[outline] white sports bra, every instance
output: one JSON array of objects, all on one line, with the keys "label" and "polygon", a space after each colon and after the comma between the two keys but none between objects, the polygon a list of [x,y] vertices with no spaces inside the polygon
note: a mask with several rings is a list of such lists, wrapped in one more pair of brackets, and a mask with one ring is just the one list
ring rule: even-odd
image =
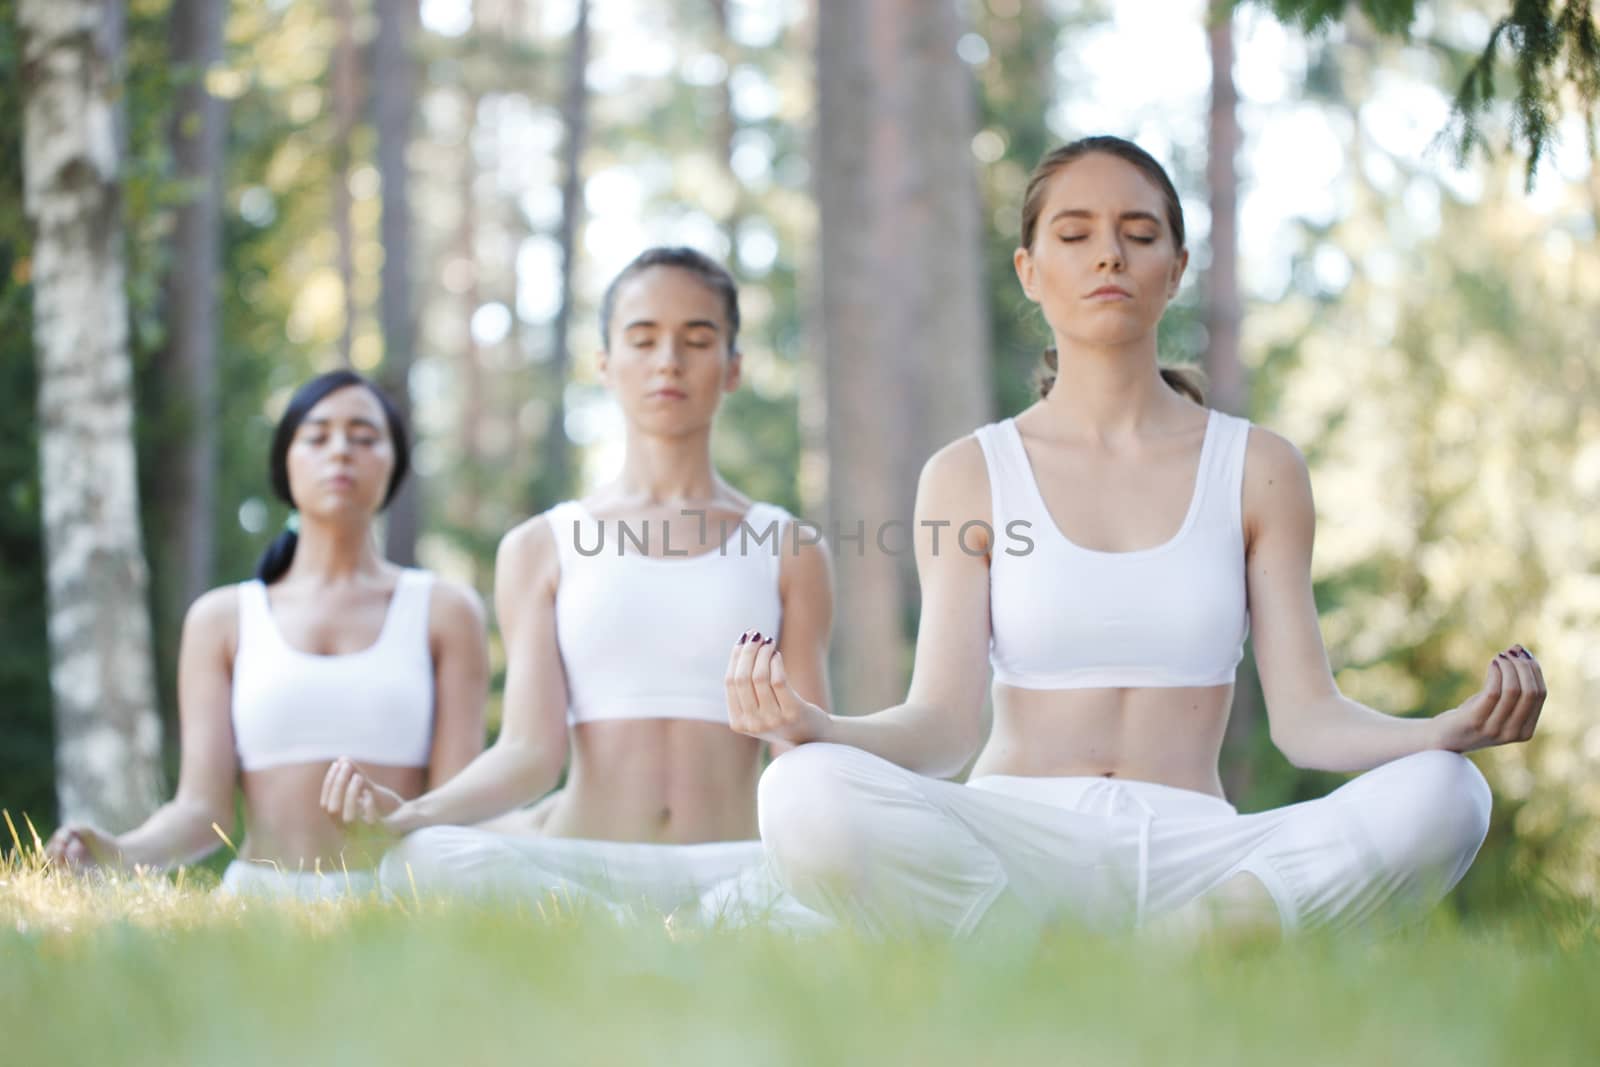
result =
[{"label": "white sports bra", "polygon": [[693,555],[647,556],[637,550],[640,543],[658,544],[664,532],[660,524],[626,520],[598,520],[578,501],[566,501],[547,512],[558,549],[560,576],[556,599],[557,642],[567,678],[570,724],[607,719],[676,718],[727,723],[725,673],[733,645],[746,628],[777,638],[781,623],[780,570],[783,553],[793,551],[789,513],[774,504],[754,503],[717,549]]},{"label": "white sports bra", "polygon": [[995,534],[990,566],[991,662],[997,682],[1018,688],[1051,689],[1212,686],[1232,683],[1248,627],[1242,511],[1242,481],[1249,422],[1214,410],[1208,415],[1196,481],[1185,519],[1176,534],[1163,544],[1131,552],[1106,552],[1079,547],[1059,531],[1043,500],[1013,418],[976,430],[989,473]]},{"label": "white sports bra", "polygon": [[239,764],[246,772],[284,764],[327,761],[342,756],[376,764],[412,767],[428,764],[432,739],[434,703],[433,668],[427,631],[433,574],[411,568],[401,573],[376,642],[362,651],[338,655],[314,655],[288,645],[272,615],[265,585],[258,580],[239,584],[239,634],[233,669],[231,715]]}]

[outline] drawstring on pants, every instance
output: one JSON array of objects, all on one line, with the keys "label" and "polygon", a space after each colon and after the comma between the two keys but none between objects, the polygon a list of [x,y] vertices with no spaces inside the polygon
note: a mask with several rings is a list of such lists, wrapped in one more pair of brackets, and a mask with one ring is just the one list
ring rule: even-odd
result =
[{"label": "drawstring on pants", "polygon": [[1152,826],[1156,812],[1137,792],[1118,780],[1105,778],[1096,782],[1084,795],[1084,799],[1103,805],[1104,813],[1108,821],[1124,816],[1132,816],[1138,818],[1138,852],[1134,923],[1135,929],[1143,925],[1148,895],[1149,867],[1149,846]]}]

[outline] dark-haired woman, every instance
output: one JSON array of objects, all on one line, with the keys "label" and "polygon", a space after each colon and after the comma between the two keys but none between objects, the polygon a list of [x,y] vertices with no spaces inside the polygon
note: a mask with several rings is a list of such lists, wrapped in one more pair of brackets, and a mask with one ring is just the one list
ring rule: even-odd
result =
[{"label": "dark-haired woman", "polygon": [[[1043,398],[1027,410],[945,447],[924,468],[917,503],[922,610],[913,677],[905,704],[861,717],[830,716],[792,690],[781,653],[743,643],[731,654],[730,716],[735,729],[800,746],[773,762],[760,785],[760,829],[778,876],[802,902],[873,931],[970,931],[986,925],[1070,920],[1100,929],[1265,924],[1267,929],[1377,927],[1432,907],[1463,876],[1486,834],[1491,794],[1464,751],[1528,739],[1546,695],[1537,660],[1518,644],[1492,658],[1481,692],[1432,718],[1393,718],[1339,694],[1321,640],[1309,573],[1315,515],[1304,458],[1284,438],[1202,405],[1192,380],[1157,363],[1156,327],[1188,263],[1179,200],[1161,166],[1132,143],[1095,137],[1050,153],[1029,182],[1015,263],[1026,296],[1040,305],[1056,341]],[[1224,798],[1217,765],[1243,641],[1251,626],[1273,741],[1296,766],[1363,773],[1324,798],[1242,816]],[[971,522],[986,552],[937,551],[926,531]],[[958,772],[980,747],[983,694],[993,668],[994,726],[966,785],[939,779]]]},{"label": "dark-haired woman", "polygon": [[314,898],[370,889],[375,857],[347,847],[345,828],[322,808],[325,773],[335,756],[353,757],[382,796],[412,797],[447,780],[481,751],[488,670],[482,607],[471,591],[422,571],[392,566],[379,555],[373,534],[374,517],[396,492],[407,472],[408,443],[398,412],[384,395],[354,372],[338,371],[312,380],[297,390],[274,434],[270,463],[273,491],[294,509],[287,529],[266,549],[254,580],[213,590],[194,602],[184,624],[179,657],[180,777],[176,796],[139,827],[115,836],[82,824],[61,827],[48,844],[49,855],[70,865],[165,866],[196,861],[222,844],[213,826],[232,826],[236,787],[243,791],[246,832],[222,885],[235,892]]},{"label": "dark-haired woman", "polygon": [[[819,539],[798,537],[792,516],[777,506],[751,501],[720,477],[711,458],[712,427],[721,399],[740,384],[739,311],[734,281],[722,267],[693,249],[656,248],[639,255],[612,283],[602,302],[600,372],[626,419],[626,456],[619,478],[586,499],[564,502],[506,534],[496,563],[496,604],[507,653],[503,727],[495,745],[442,789],[384,811],[383,823],[408,836],[382,862],[383,885],[400,895],[432,890],[536,896],[554,890],[672,913],[762,866],[754,809],[762,744],[728,728],[720,634],[729,614],[740,614],[787,653],[795,686],[820,704],[827,701],[826,653],[831,615],[829,562]],[[501,831],[522,819],[521,834],[473,827],[541,797],[554,786],[571,751],[565,788],[538,810],[539,826],[520,815],[494,824]],[[353,811],[364,794],[357,774],[337,765],[330,773],[330,811]]]}]

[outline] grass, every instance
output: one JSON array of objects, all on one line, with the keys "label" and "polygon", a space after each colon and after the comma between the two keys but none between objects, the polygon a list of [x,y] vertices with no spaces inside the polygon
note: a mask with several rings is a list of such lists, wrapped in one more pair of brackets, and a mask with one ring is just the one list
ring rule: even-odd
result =
[{"label": "grass", "polygon": [[297,905],[241,901],[209,892],[214,876],[73,878],[44,867],[32,846],[10,850],[0,866],[0,1057],[4,1064],[639,1064],[1013,1064],[1026,1063],[1275,1064],[1576,1064],[1593,1062],[1600,1046],[1600,938],[1591,908],[1503,917],[1492,924],[1458,925],[1446,917],[1391,939],[1309,938],[1282,945],[1215,943],[1185,950],[1056,931],[1028,940],[873,944],[841,932],[803,941],[768,932],[673,930],[657,919],[628,925],[558,907],[487,909],[433,902],[364,900]]}]

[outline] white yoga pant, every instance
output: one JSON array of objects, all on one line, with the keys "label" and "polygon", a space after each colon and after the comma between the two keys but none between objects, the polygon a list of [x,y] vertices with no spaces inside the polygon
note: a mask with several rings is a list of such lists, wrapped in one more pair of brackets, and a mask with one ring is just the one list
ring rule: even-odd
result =
[{"label": "white yoga pant", "polygon": [[1463,876],[1486,835],[1491,798],[1486,782],[1472,763],[1458,754],[1428,750],[1367,772],[1321,798],[1248,816],[1208,794],[1126,779],[985,776],[964,784],[921,776],[855,747],[807,743],[770,764],[759,784],[759,826],[775,876],[803,905],[877,935],[931,930],[967,934],[990,915],[1036,924],[1065,920],[1103,931],[1136,928],[1189,904],[1240,872],[1256,876],[1276,904],[1283,929],[1387,925],[1436,904]]},{"label": "white yoga pant", "polygon": [[373,871],[333,869],[320,872],[278,868],[271,864],[258,861],[233,860],[226,869],[217,892],[248,898],[311,901],[367,896],[376,892],[377,884]]},{"label": "white yoga pant", "polygon": [[442,826],[423,829],[408,835],[385,855],[378,870],[383,891],[408,900],[413,893],[541,902],[548,900],[597,906],[624,918],[638,913],[673,914],[707,924],[739,925],[765,921],[800,930],[829,924],[784,893],[767,868],[760,840],[677,845],[623,842],[500,833],[476,828]]}]

